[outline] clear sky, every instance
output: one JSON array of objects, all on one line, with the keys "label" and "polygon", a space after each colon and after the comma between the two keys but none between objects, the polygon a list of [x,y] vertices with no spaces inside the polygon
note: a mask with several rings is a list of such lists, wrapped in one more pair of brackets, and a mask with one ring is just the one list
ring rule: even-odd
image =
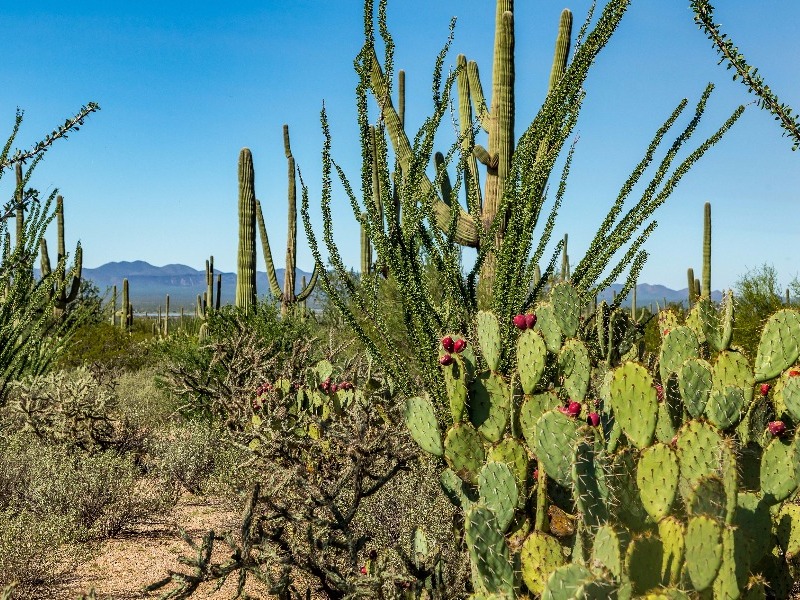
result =
[{"label": "clear sky", "polygon": [[[82,240],[85,266],[95,267],[109,261],[142,259],[156,265],[183,263],[199,268],[212,253],[220,270],[235,271],[237,238],[237,158],[243,145],[253,150],[256,172],[256,192],[263,205],[273,251],[281,267],[286,234],[286,166],[282,145],[282,124],[289,123],[294,154],[310,188],[317,227],[321,143],[319,112],[324,100],[330,118],[335,155],[358,182],[353,60],[363,42],[361,0],[321,0],[209,2],[40,1],[0,3],[0,21],[5,40],[0,93],[0,124],[9,132],[17,105],[26,111],[18,146],[26,147],[90,100],[103,106],[71,139],[56,145],[36,171],[31,185],[45,192],[57,187],[64,196],[68,246]],[[694,105],[708,81],[718,84],[694,143],[717,128],[738,105],[753,100],[719,63],[710,43],[694,23],[688,1],[634,0],[617,33],[600,56],[586,84],[587,96],[576,132],[580,137],[555,236],[570,233],[570,255],[574,263],[582,256],[596,228],[657,129],[683,96]],[[701,269],[702,203],[711,201],[713,209],[713,288],[731,286],[744,271],[765,262],[775,265],[784,284],[799,272],[800,157],[769,114],[751,105],[730,133],[684,179],[669,202],[655,214],[660,225],[645,247],[652,253],[640,281],[685,288],[687,266]],[[389,0],[389,21],[396,44],[396,66],[407,71],[408,130],[415,131],[430,108],[430,78],[436,54],[446,38],[451,16],[459,17],[448,67],[460,52],[479,62],[485,89],[490,82],[494,3],[487,0]],[[800,4],[795,0],[727,0],[717,3],[716,17],[782,100],[800,111]],[[518,0],[516,12],[517,134],[531,120],[544,97],[561,1]],[[357,226],[345,198],[339,195],[334,224],[345,260],[357,268],[359,252]],[[301,231],[297,266],[310,271],[313,262]],[[577,32],[590,1],[577,0],[568,5],[574,12]],[[13,176],[0,181],[0,197],[10,196]]]}]

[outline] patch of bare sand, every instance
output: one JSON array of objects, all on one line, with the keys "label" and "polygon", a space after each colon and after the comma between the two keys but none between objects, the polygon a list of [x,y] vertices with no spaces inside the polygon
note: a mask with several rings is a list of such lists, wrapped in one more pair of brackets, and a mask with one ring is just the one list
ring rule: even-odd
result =
[{"label": "patch of bare sand", "polygon": [[[179,535],[178,526],[182,527],[193,540],[199,540],[209,529],[220,535],[227,530],[236,531],[240,523],[240,513],[229,509],[220,503],[186,494],[182,496],[172,512],[162,518],[139,524],[123,534],[103,542],[92,558],[61,579],[57,584],[24,592],[33,600],[73,600],[94,587],[98,600],[125,600],[157,598],[166,590],[173,588],[173,583],[156,592],[145,592],[143,588],[167,576],[170,570],[189,572],[189,568],[177,561],[179,556],[192,556],[194,552]],[[218,591],[214,592],[215,582],[204,584],[191,597],[202,600],[234,598],[237,580],[234,574]],[[264,585],[249,576],[245,591],[253,598],[268,598]],[[212,557],[215,562],[224,562],[228,548],[224,543],[216,542]]]}]

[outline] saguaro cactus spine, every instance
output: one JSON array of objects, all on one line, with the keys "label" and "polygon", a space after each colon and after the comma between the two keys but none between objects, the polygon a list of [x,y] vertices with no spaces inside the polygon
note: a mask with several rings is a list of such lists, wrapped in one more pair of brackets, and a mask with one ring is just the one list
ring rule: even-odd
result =
[{"label": "saguaro cactus spine", "polygon": [[[73,266],[70,272],[72,279],[67,292],[66,277],[66,272],[62,271],[58,276],[50,293],[51,297],[55,297],[54,310],[54,315],[59,318],[64,315],[68,305],[76,300],[80,290],[82,263],[82,249],[79,241],[76,248]],[[65,259],[66,253],[64,234],[63,196],[58,195],[56,199],[57,241],[57,265]],[[46,240],[42,238],[40,242],[41,260],[41,271],[42,277],[48,277],[52,271]],[[18,209],[18,218],[21,211]]]},{"label": "saguaro cactus spine", "polygon": [[271,293],[281,304],[281,314],[286,315],[291,307],[297,303],[305,300],[312,292],[316,284],[318,273],[316,264],[309,283],[296,295],[295,291],[296,271],[296,251],[297,217],[296,200],[295,161],[291,151],[288,125],[283,125],[284,148],[288,166],[288,226],[286,260],[283,291],[279,287],[260,202],[255,200],[255,211],[258,225]]},{"label": "saguaro cactus spine", "polygon": [[243,148],[240,152],[238,170],[239,192],[238,208],[239,216],[239,235],[237,259],[237,265],[236,306],[248,312],[256,305],[256,250],[255,246],[256,226],[256,205],[253,161],[251,151],[247,148]]}]

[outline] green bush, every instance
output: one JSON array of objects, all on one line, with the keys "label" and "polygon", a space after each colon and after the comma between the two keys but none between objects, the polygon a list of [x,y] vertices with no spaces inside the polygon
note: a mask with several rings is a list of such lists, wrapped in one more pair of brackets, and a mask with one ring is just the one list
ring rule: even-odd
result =
[{"label": "green bush", "polygon": [[129,333],[118,327],[113,326],[107,322],[88,322],[78,328],[57,364],[62,368],[71,368],[96,364],[104,367],[125,370],[136,370],[147,364],[148,360],[151,335],[142,330],[135,330]]}]

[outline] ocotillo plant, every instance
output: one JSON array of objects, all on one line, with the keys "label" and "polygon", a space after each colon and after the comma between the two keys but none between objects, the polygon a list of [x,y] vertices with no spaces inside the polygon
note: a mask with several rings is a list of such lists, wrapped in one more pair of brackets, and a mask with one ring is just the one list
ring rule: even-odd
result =
[{"label": "ocotillo plant", "polygon": [[284,148],[288,166],[288,227],[286,257],[283,291],[279,286],[273,260],[260,202],[256,200],[255,208],[258,225],[271,293],[281,303],[281,314],[286,315],[291,307],[309,297],[316,284],[318,273],[318,267],[316,263],[309,283],[297,294],[295,288],[297,244],[296,240],[297,232],[297,203],[295,169],[295,160],[291,151],[288,125],[284,124],[283,129]]},{"label": "ocotillo plant", "polygon": [[[63,271],[55,280],[51,289],[51,295],[54,299],[54,317],[63,318],[69,304],[75,301],[80,290],[82,263],[82,248],[79,241],[75,252],[73,266],[69,271],[71,281],[68,285]],[[59,194],[56,199],[57,245],[57,259],[59,263],[66,258],[64,227],[64,220],[63,197]],[[42,238],[40,242],[41,262],[41,270],[42,276],[47,276],[53,271],[49,256],[46,239]]]},{"label": "ocotillo plant", "polygon": [[243,148],[240,152],[238,170],[239,193],[238,204],[239,226],[237,261],[237,277],[235,305],[248,313],[256,304],[257,299],[256,282],[256,248],[255,243],[256,229],[256,208],[254,170],[251,151],[247,148]]}]

